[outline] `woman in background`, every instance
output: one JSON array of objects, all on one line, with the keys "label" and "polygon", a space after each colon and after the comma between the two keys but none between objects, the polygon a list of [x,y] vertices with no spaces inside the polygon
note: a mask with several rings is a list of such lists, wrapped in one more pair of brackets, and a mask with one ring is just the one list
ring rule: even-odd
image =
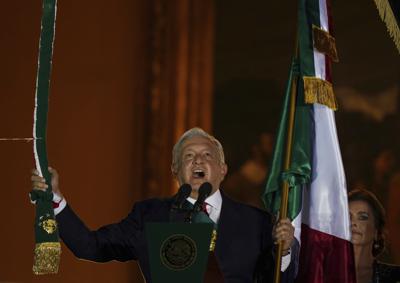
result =
[{"label": "woman in background", "polygon": [[371,192],[364,190],[354,190],[348,194],[352,239],[354,250],[356,273],[358,283],[395,283],[400,281],[400,267],[395,265],[391,265],[380,262],[376,259],[383,251],[385,248],[384,230],[385,226],[385,211],[378,199]]}]

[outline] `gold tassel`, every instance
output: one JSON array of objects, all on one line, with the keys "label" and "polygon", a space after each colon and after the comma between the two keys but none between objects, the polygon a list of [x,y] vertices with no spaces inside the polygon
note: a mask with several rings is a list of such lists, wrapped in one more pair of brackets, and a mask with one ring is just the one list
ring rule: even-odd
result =
[{"label": "gold tassel", "polygon": [[33,274],[37,275],[52,274],[57,274],[59,265],[61,253],[61,246],[59,242],[45,242],[36,244],[34,254]]},{"label": "gold tassel", "polygon": [[335,38],[332,36],[326,31],[314,25],[312,26],[313,36],[313,44],[316,49],[320,52],[325,54],[331,58],[333,62],[339,62],[339,60],[336,47]]},{"label": "gold tassel", "polygon": [[311,77],[303,76],[304,85],[305,99],[305,103],[311,104],[316,103],[322,104],[334,110],[338,110],[338,104],[335,96],[333,90],[332,84],[327,81],[315,77]]},{"label": "gold tassel", "polygon": [[395,17],[388,1],[389,0],[374,0],[381,18],[385,23],[388,31],[391,37],[392,37],[397,48],[399,53],[400,53],[400,28],[397,23]]}]

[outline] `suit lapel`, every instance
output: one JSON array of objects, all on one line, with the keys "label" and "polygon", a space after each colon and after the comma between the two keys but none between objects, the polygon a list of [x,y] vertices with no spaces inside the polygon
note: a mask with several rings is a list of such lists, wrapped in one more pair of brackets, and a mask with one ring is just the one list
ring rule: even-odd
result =
[{"label": "suit lapel", "polygon": [[233,239],[233,235],[237,234],[237,229],[239,229],[240,225],[237,225],[241,222],[240,216],[236,208],[236,203],[230,199],[221,191],[222,200],[222,204],[220,217],[218,223],[218,232],[216,246],[216,254],[220,257],[219,255],[227,254],[224,252],[231,247],[231,243]]}]

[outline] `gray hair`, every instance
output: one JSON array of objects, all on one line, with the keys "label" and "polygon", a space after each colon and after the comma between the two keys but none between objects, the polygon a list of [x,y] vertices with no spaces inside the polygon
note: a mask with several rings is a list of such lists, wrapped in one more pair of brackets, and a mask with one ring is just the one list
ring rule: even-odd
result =
[{"label": "gray hair", "polygon": [[220,142],[213,136],[209,134],[202,129],[197,127],[195,127],[185,132],[180,138],[174,146],[173,148],[172,155],[172,163],[171,168],[174,173],[178,172],[179,168],[181,165],[181,159],[182,147],[185,141],[191,138],[196,137],[203,137],[209,140],[216,147],[218,155],[219,162],[222,164],[225,164],[225,160],[223,148]]}]

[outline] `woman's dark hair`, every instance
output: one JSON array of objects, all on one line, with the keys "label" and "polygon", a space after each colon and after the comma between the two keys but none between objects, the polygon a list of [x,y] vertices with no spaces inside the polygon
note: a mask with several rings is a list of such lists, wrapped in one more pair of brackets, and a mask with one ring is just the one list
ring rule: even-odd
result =
[{"label": "woman's dark hair", "polygon": [[367,190],[361,189],[357,189],[351,191],[348,196],[348,202],[357,201],[363,201],[367,203],[371,209],[374,216],[375,223],[375,227],[377,230],[377,239],[373,242],[372,253],[375,258],[384,251],[385,247],[385,210],[380,202],[375,195],[371,192]]}]

